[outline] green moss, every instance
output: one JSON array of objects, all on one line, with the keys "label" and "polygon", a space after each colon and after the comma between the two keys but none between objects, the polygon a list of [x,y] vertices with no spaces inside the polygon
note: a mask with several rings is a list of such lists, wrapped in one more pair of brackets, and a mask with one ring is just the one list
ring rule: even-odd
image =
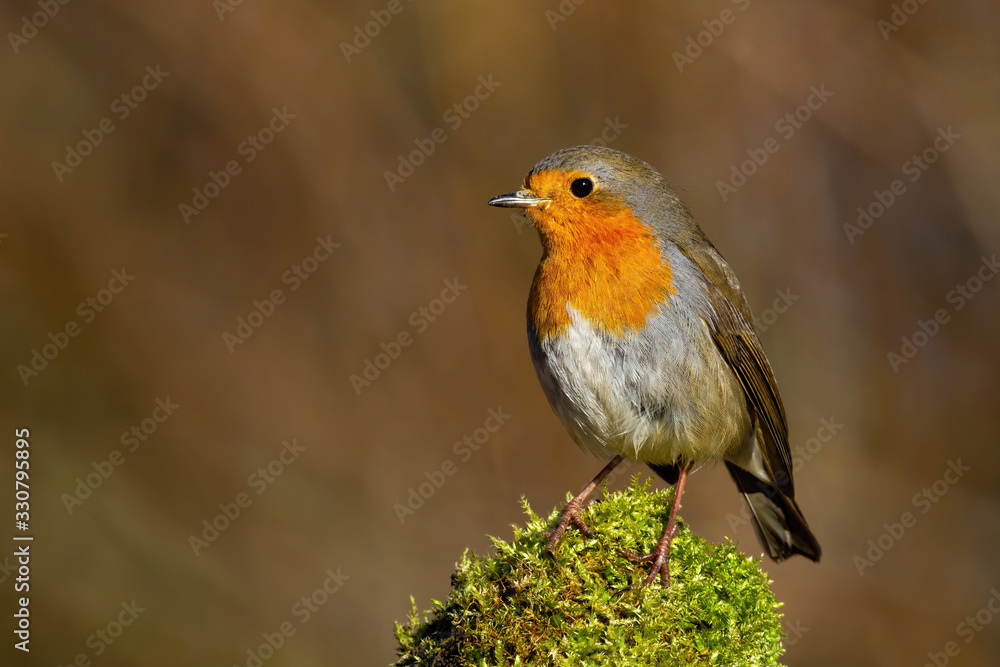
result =
[{"label": "green moss", "polygon": [[514,527],[514,540],[509,544],[493,537],[496,555],[490,559],[466,552],[452,577],[453,588],[447,603],[438,602],[420,618],[415,604],[407,625],[396,624],[400,660],[395,665],[473,666],[500,665],[614,665],[619,667],[661,665],[774,665],[782,650],[778,605],[757,560],[742,555],[731,542],[715,546],[692,534],[683,523],[674,541],[670,561],[671,587],[665,590],[658,581],[648,587],[628,589],[646,578],[650,565],[633,562],[619,553],[622,549],[643,555],[653,549],[667,521],[674,490],[648,492],[649,483],[635,481],[630,487],[590,506],[583,516],[597,536],[588,539],[572,526],[562,538],[555,559],[545,554],[542,532],[558,521],[558,508],[543,521],[523,502],[529,521],[525,527]]}]

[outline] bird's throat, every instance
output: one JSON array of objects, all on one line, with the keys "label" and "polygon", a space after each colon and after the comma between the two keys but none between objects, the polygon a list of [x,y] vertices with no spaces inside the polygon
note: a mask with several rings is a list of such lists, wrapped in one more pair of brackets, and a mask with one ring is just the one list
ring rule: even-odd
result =
[{"label": "bird's throat", "polygon": [[630,330],[640,329],[670,295],[676,292],[669,263],[663,259],[660,244],[650,228],[625,209],[613,217],[596,220],[574,220],[571,228],[552,229],[550,234],[539,224],[543,245],[543,256],[533,280],[528,309],[537,335],[542,339],[561,334],[571,324],[569,305],[597,329],[619,337]]}]

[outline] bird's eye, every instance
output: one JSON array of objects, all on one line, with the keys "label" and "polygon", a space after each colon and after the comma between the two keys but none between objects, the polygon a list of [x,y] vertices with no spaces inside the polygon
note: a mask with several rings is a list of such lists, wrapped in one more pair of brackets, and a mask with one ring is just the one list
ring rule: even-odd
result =
[{"label": "bird's eye", "polygon": [[583,198],[587,196],[592,192],[594,185],[592,180],[588,178],[578,178],[573,181],[570,186],[570,190],[573,195],[578,198]]}]

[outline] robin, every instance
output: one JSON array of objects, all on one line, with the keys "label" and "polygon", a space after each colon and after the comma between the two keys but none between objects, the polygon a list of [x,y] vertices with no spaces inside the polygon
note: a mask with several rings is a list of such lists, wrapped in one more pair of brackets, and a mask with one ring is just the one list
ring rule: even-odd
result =
[{"label": "robin", "polygon": [[669,586],[669,553],[687,474],[703,464],[722,460],[747,503],[756,535],[772,559],[779,562],[797,553],[817,562],[822,551],[795,501],[786,417],[773,373],[755,330],[747,300],[733,270],[708,239],[666,179],[650,165],[630,155],[609,148],[586,145],[562,149],[543,159],[529,172],[520,191],[491,198],[488,205],[524,209],[539,232],[543,253],[531,287],[526,315],[530,352],[540,383],[554,411],[579,447],[611,461],[567,504],[556,527],[546,534],[551,554],[571,522],[588,536],[594,535],[581,518],[584,500],[625,457],[643,462],[676,489],[666,529],[652,553],[642,556],[626,553],[633,560],[653,563],[644,585],[651,584],[659,573],[663,586]]}]

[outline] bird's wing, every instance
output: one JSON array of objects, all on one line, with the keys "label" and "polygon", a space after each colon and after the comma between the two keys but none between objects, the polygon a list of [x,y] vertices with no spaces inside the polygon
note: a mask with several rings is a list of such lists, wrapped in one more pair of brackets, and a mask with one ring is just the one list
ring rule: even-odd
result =
[{"label": "bird's wing", "polygon": [[793,497],[792,464],[788,441],[788,431],[785,413],[774,376],[752,324],[749,308],[744,295],[732,270],[714,247],[708,245],[707,249],[696,250],[681,248],[681,252],[697,266],[706,277],[705,285],[708,297],[714,311],[714,317],[708,322],[714,342],[743,388],[753,415],[757,418],[763,442],[757,444],[762,447],[765,464],[772,474],[773,481],[784,494]]}]

